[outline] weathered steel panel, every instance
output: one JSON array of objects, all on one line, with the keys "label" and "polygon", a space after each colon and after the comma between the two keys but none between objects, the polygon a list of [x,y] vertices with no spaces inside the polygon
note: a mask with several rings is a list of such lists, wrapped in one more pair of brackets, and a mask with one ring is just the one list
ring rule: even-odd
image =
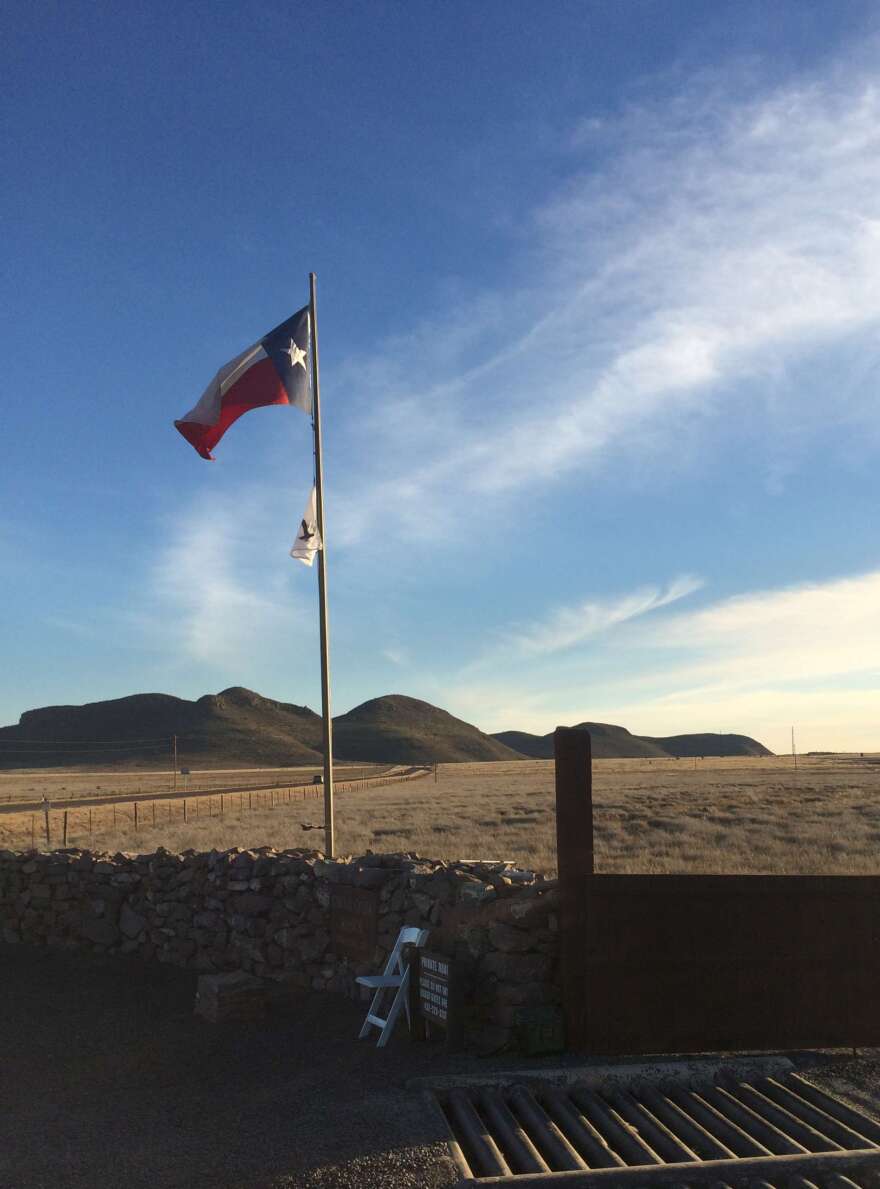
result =
[{"label": "weathered steel panel", "polygon": [[[586,731],[557,730],[557,800],[564,1006],[570,1047],[598,1053],[690,1052],[723,1049],[880,1045],[880,1010],[875,995],[880,979],[880,876],[617,875],[592,873],[592,819],[589,739]],[[573,836],[577,830],[590,832],[589,842]]]},{"label": "weathered steel panel", "polygon": [[880,1016],[875,990],[880,983],[880,949],[875,940],[880,922],[880,876],[640,876],[592,875],[577,879],[578,913],[564,923],[563,943],[569,956],[566,998],[568,1036],[573,1047],[605,1053],[880,1044]]}]

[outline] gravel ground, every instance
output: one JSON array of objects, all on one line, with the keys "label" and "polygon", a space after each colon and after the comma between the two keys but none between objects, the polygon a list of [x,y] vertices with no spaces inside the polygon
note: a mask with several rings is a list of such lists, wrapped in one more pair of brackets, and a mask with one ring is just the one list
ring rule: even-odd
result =
[{"label": "gravel ground", "polygon": [[[573,1056],[530,1062],[517,1058],[448,1057],[439,1045],[411,1045],[403,1027],[385,1051],[356,1040],[364,1009],[338,996],[305,994],[272,1011],[266,1021],[212,1025],[193,1015],[196,975],[168,967],[19,946],[0,948],[0,1189],[296,1189],[384,1189],[440,1189],[454,1185],[459,1175],[446,1153],[444,1127],[406,1080],[476,1073],[583,1063]],[[800,1054],[797,1061],[801,1074],[877,1117],[880,1113],[880,1050],[863,1050],[857,1058],[841,1053]]]},{"label": "gravel ground", "polygon": [[880,1120],[880,1049],[860,1049],[854,1058],[850,1052],[823,1053],[802,1059],[798,1072],[825,1091],[842,1099],[857,1109]]},{"label": "gravel ground", "polygon": [[467,1066],[469,1058],[448,1059],[437,1045],[411,1045],[403,1028],[384,1051],[356,1039],[364,1010],[339,996],[305,995],[272,1012],[265,1022],[209,1024],[194,1016],[195,975],[171,968],[17,946],[0,948],[0,1186],[4,1189],[117,1189],[197,1189],[365,1186],[438,1187],[453,1184],[458,1176],[444,1149],[442,1128],[415,1092],[405,1090],[405,1079]]}]

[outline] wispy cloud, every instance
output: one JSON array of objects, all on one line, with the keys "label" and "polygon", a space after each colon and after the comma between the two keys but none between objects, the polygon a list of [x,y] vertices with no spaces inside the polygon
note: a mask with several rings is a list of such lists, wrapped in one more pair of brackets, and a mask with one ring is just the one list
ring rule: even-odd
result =
[{"label": "wispy cloud", "polygon": [[515,728],[544,733],[560,723],[594,720],[620,723],[637,733],[662,735],[691,731],[731,731],[753,735],[777,750],[785,750],[793,723],[803,747],[880,750],[880,615],[880,570],[834,580],[755,592],[724,599],[690,612],[675,609],[627,625],[625,639],[616,639],[602,655],[593,648],[580,663],[543,665],[539,654],[528,671],[486,673],[483,679],[450,682],[450,701],[462,713],[467,709],[487,729]]},{"label": "wispy cloud", "polygon": [[[527,265],[542,280],[459,303],[451,320],[439,318],[388,345],[358,382],[365,413],[352,429],[375,443],[372,472],[358,474],[358,491],[347,490],[339,515],[343,536],[355,543],[376,515],[397,520],[400,533],[413,538],[443,533],[476,497],[501,498],[579,470],[593,473],[611,454],[671,440],[678,425],[698,412],[723,429],[725,414],[780,425],[783,411],[797,398],[799,432],[817,432],[833,398],[837,417],[868,398],[839,380],[833,393],[790,393],[783,382],[786,371],[823,346],[848,339],[855,369],[868,346],[854,340],[880,322],[880,93],[869,70],[836,71],[744,101],[727,98],[721,80],[710,86],[704,81],[662,105],[632,109],[603,128],[602,148],[587,144],[582,169],[533,216]],[[780,484],[786,468],[769,459],[770,483]]]},{"label": "wispy cloud", "polygon": [[[461,566],[464,554],[521,526],[523,506],[549,500],[557,482],[584,488],[610,474],[623,483],[638,457],[640,474],[669,476],[683,465],[680,440],[698,424],[706,458],[723,459],[731,433],[746,425],[765,461],[768,490],[781,489],[807,449],[833,432],[856,444],[875,420],[876,329],[880,323],[880,103],[875,44],[858,63],[773,89],[720,76],[682,87],[676,97],[632,108],[567,138],[562,156],[570,177],[518,226],[504,286],[473,293],[472,278],[448,302],[370,351],[326,368],[327,387],[346,394],[345,416],[326,421],[332,480],[327,487],[335,599],[348,598],[351,639],[363,630],[365,573],[375,583],[426,585],[431,575],[400,542],[444,541],[442,565]],[[880,641],[874,621],[880,577],[868,574],[819,586],[759,592],[683,614],[670,608],[697,586],[694,578],[552,609],[538,622],[503,631],[476,664],[448,679],[410,636],[414,664],[434,666],[430,696],[485,727],[547,730],[560,721],[607,718],[646,733],[719,728],[748,731],[779,745],[788,696],[808,706],[818,730],[842,721],[859,702],[856,681],[869,688]],[[257,547],[270,557],[287,538],[302,499],[283,523],[264,524],[253,509],[273,502],[278,466],[263,491],[232,492],[219,515],[214,496],[175,532],[153,571],[153,600],[181,626],[179,647],[200,662],[224,656],[240,675],[291,633],[290,589],[256,558]],[[823,351],[838,349],[834,376],[823,382]],[[383,659],[396,664],[397,638]],[[315,622],[310,603],[301,622]]]},{"label": "wispy cloud", "polygon": [[388,661],[394,665],[400,667],[408,666],[409,660],[407,653],[404,649],[397,647],[389,647],[382,650],[382,656]]},{"label": "wispy cloud", "polygon": [[880,570],[819,584],[809,584],[743,595],[694,612],[667,616],[661,632],[645,638],[656,647],[679,651],[685,659],[670,671],[664,667],[664,680],[672,686],[692,685],[697,693],[722,688],[729,694],[738,689],[807,682],[813,683],[851,679],[864,675],[880,676]]},{"label": "wispy cloud", "polygon": [[530,656],[547,655],[571,648],[603,633],[617,625],[637,618],[677,601],[701,588],[703,583],[702,579],[684,574],[671,582],[666,588],[646,587],[618,597],[604,600],[588,600],[574,606],[556,608],[541,622],[505,632],[503,636],[504,646]]},{"label": "wispy cloud", "polygon": [[283,554],[282,545],[291,528],[266,512],[266,502],[259,493],[238,492],[224,496],[214,492],[196,499],[189,508],[182,509],[151,572],[145,608],[140,612],[142,624],[167,641],[169,633],[174,636],[175,650],[184,660],[231,671],[238,682],[262,666],[295,636],[312,635],[314,615],[307,612],[286,571],[273,562]]}]

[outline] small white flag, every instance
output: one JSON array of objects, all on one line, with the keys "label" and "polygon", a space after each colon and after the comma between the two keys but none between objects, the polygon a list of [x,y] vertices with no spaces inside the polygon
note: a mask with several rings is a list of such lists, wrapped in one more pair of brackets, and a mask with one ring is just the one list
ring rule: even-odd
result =
[{"label": "small white flag", "polygon": [[291,557],[302,562],[306,565],[312,566],[317,551],[323,546],[317,524],[316,495],[316,489],[313,485],[294,545],[289,552]]}]

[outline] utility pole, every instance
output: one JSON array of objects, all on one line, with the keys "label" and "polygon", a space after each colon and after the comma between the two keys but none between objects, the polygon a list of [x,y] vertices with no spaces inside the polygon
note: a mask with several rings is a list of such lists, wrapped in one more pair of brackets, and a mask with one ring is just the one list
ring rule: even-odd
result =
[{"label": "utility pole", "polygon": [[791,731],[791,745],[793,761],[795,770],[797,770],[798,765],[797,760],[797,755],[795,743],[795,733],[793,725]]}]

